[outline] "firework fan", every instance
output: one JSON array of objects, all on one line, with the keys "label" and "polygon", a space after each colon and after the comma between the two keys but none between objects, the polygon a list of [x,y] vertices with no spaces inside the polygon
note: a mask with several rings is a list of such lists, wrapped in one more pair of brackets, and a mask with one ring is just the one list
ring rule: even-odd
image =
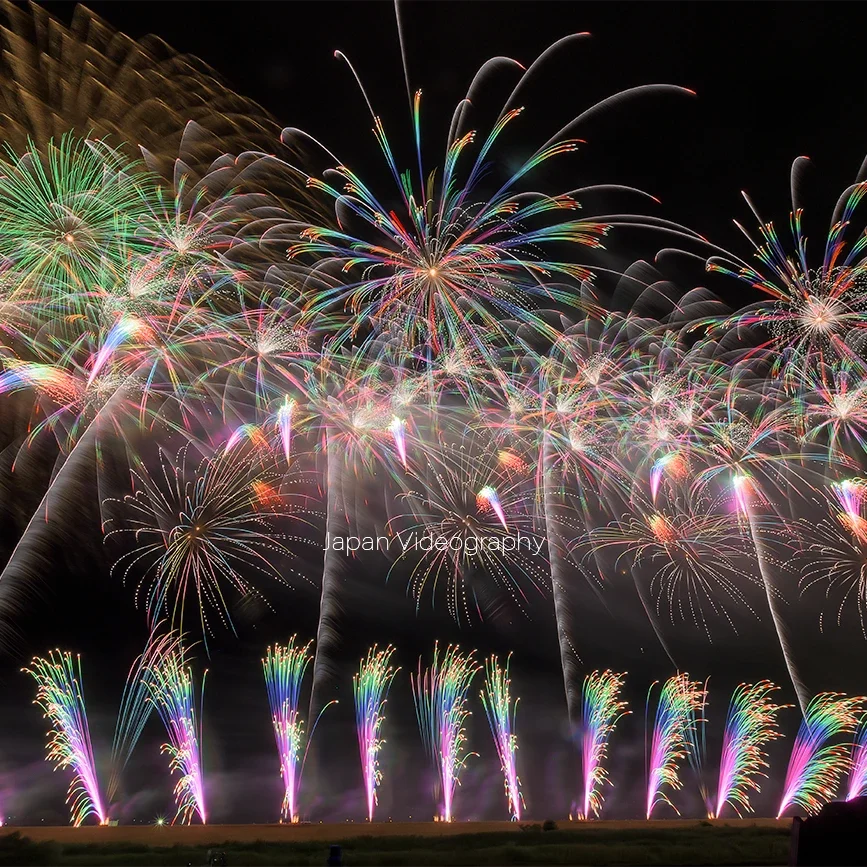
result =
[{"label": "firework fan", "polygon": [[423,672],[420,659],[417,676],[411,676],[412,685],[419,725],[425,746],[437,773],[442,799],[441,821],[449,822],[453,821],[453,807],[455,791],[467,759],[475,753],[466,752],[466,722],[471,713],[467,708],[467,696],[473,680],[480,668],[475,662],[474,651],[463,655],[457,646],[450,645],[441,660],[437,644],[431,666]]},{"label": "firework fan", "polygon": [[272,717],[272,723],[279,754],[284,793],[281,811],[281,822],[297,823],[299,819],[297,801],[304,763],[311,738],[321,715],[314,722],[309,737],[305,731],[305,722],[300,713],[300,697],[305,673],[312,659],[310,651],[312,640],[305,645],[296,644],[296,637],[292,636],[287,645],[269,647],[262,663]]},{"label": "firework fan", "polygon": [[166,653],[152,658],[143,676],[150,698],[165,726],[169,742],[163,745],[162,751],[170,757],[170,772],[180,774],[174,793],[177,810],[172,823],[191,824],[195,815],[203,824],[207,821],[201,755],[201,705],[204,689],[204,675],[197,700],[195,682],[185,648],[178,644],[165,646]]},{"label": "firework fan", "polygon": [[[680,814],[663,789],[678,790],[683,786],[679,773],[679,765],[684,758],[688,758],[693,740],[693,730],[697,721],[695,712],[703,706],[706,695],[699,682],[690,681],[687,673],[673,676],[663,684],[656,707],[655,716],[648,756],[648,772],[646,816],[650,820],[655,805],[665,803]],[[650,702],[650,691],[648,697],[648,709]]]},{"label": "firework fan", "polygon": [[778,812],[778,818],[796,806],[810,814],[817,813],[822,805],[833,798],[840,779],[850,766],[851,745],[828,743],[837,735],[854,733],[858,723],[859,713],[867,699],[860,697],[848,698],[838,693],[827,692],[815,696],[808,705],[794,742],[786,774],[783,794]]},{"label": "firework fan", "polygon": [[764,746],[782,735],[776,728],[778,711],[790,706],[774,704],[772,693],[780,688],[768,681],[761,681],[755,684],[740,684],[733,692],[727,713],[721,757],[716,806],[712,818],[720,818],[726,805],[730,805],[740,818],[743,812],[751,812],[750,791],[760,792],[759,778],[768,776],[763,772],[769,767]]},{"label": "firework fan", "polygon": [[50,651],[48,658],[33,658],[30,669],[24,669],[37,683],[36,703],[42,708],[45,717],[51,721],[52,727],[47,747],[47,759],[62,769],[70,768],[73,772],[73,779],[68,790],[67,803],[70,809],[72,824],[77,827],[83,824],[89,816],[94,815],[101,825],[109,819],[100,794],[83,695],[80,659],[70,652]]},{"label": "firework fan", "polygon": [[485,685],[480,694],[486,713],[503,774],[506,797],[512,821],[520,821],[523,804],[523,796],[520,790],[520,780],[517,775],[516,756],[518,745],[515,722],[517,707],[519,699],[511,697],[511,681],[509,673],[510,655],[507,659],[505,667],[501,667],[495,655],[485,661]]},{"label": "firework fan", "polygon": [[621,718],[629,713],[627,702],[619,698],[625,679],[625,673],[617,673],[607,670],[602,672],[594,672],[586,677],[583,684],[582,721],[581,733],[583,785],[583,793],[580,817],[584,819],[599,818],[603,802],[602,787],[611,784],[605,764],[608,754],[608,744],[615,727]]},{"label": "firework fan", "polygon": [[360,664],[359,671],[353,678],[353,691],[355,702],[357,734],[367,803],[368,821],[373,822],[374,807],[378,803],[377,790],[382,781],[382,774],[379,764],[379,754],[385,741],[380,735],[385,718],[384,710],[390,686],[399,669],[392,666],[390,661],[396,649],[390,645],[381,651],[374,646]]}]

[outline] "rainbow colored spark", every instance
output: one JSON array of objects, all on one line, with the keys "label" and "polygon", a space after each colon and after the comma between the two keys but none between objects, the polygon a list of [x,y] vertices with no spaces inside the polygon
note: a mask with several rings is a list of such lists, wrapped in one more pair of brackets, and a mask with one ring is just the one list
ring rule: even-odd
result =
[{"label": "rainbow colored spark", "polygon": [[712,818],[720,818],[726,805],[730,805],[740,818],[743,812],[753,812],[749,797],[751,791],[760,792],[758,778],[767,776],[764,772],[768,767],[767,755],[763,746],[782,735],[777,729],[777,715],[780,710],[791,705],[781,705],[774,703],[772,694],[780,688],[769,681],[765,680],[752,684],[741,684],[733,691],[727,714],[721,755],[716,807]]},{"label": "rainbow colored spark", "polygon": [[306,670],[313,658],[311,651],[313,640],[304,645],[296,644],[296,636],[292,636],[287,644],[269,647],[262,661],[276,743],[280,760],[281,775],[284,787],[284,796],[281,809],[281,822],[299,822],[297,802],[306,747],[305,723],[299,712],[302,685]]},{"label": "rainbow colored spark", "polygon": [[492,510],[504,528],[508,529],[508,526],[503,508],[496,490],[490,486],[485,486],[477,493],[477,504],[480,512],[484,512],[488,510]]},{"label": "rainbow colored spark", "polygon": [[582,755],[583,790],[580,818],[599,817],[603,803],[602,788],[611,781],[604,763],[607,758],[609,741],[616,725],[621,718],[630,713],[627,702],[619,698],[627,675],[606,670],[601,672],[595,671],[585,678],[582,689],[581,749]]},{"label": "rainbow colored spark", "polygon": [[36,703],[42,708],[45,718],[51,721],[52,729],[49,735],[46,759],[55,764],[55,768],[72,770],[73,777],[68,790],[67,801],[73,826],[80,827],[91,814],[103,825],[109,819],[100,794],[84,700],[80,658],[67,651],[49,651],[48,658],[33,657],[30,668],[22,669],[34,678],[37,684]]},{"label": "rainbow colored spark", "polygon": [[353,678],[357,734],[368,809],[368,821],[372,822],[377,798],[377,790],[382,780],[382,774],[379,764],[379,754],[385,742],[381,735],[388,692],[392,682],[399,669],[392,666],[390,661],[396,649],[390,645],[379,651],[375,645],[360,663],[359,671]]},{"label": "rainbow colored spark", "polygon": [[846,800],[851,800],[857,797],[867,795],[867,712],[861,716],[852,750]]},{"label": "rainbow colored spark", "polygon": [[516,764],[516,757],[518,743],[515,724],[518,698],[512,699],[509,669],[511,654],[507,659],[505,667],[500,667],[498,658],[494,655],[485,661],[485,682],[480,694],[484,706],[502,770],[506,797],[512,821],[520,821],[523,801]]},{"label": "rainbow colored spark", "polygon": [[858,717],[867,699],[860,697],[847,697],[840,693],[826,692],[817,695],[809,702],[793,745],[785,778],[784,789],[777,816],[781,817],[788,811],[797,807],[811,814],[818,812],[822,805],[834,797],[838,783],[851,764],[851,746],[828,743],[835,736],[854,733],[858,724]]},{"label": "rainbow colored spark", "polygon": [[[650,819],[656,804],[665,803],[680,814],[663,789],[678,790],[683,787],[679,772],[680,762],[689,755],[692,728],[696,723],[697,713],[703,706],[706,693],[699,682],[691,681],[685,672],[669,678],[663,685],[657,702],[648,760],[646,818]],[[648,694],[648,709],[653,686]]]},{"label": "rainbow colored spark", "polygon": [[470,714],[467,705],[467,696],[473,680],[480,669],[475,660],[475,651],[463,655],[457,645],[449,645],[441,660],[437,643],[431,666],[423,671],[420,658],[417,676],[411,676],[417,716],[423,741],[438,774],[442,800],[440,821],[451,822],[453,818],[454,794],[467,759],[475,753],[466,752],[466,722]]},{"label": "rainbow colored spark", "polygon": [[170,772],[180,774],[174,790],[176,813],[171,823],[191,824],[195,815],[204,825],[207,817],[201,755],[201,703],[204,691],[204,676],[198,702],[193,674],[184,649],[176,646],[169,648],[165,654],[154,660],[143,676],[151,699],[166,729],[168,740],[162,747],[162,752],[170,757]]}]

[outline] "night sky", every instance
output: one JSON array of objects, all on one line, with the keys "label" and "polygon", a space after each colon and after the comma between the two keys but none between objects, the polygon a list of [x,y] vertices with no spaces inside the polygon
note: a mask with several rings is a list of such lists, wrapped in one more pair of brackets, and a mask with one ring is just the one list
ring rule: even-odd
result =
[{"label": "night sky", "polygon": [[[591,31],[592,40],[559,56],[539,75],[528,98],[528,141],[537,145],[592,103],[627,86],[666,82],[694,89],[697,97],[665,95],[617,108],[592,125],[563,189],[603,181],[636,185],[662,199],[657,214],[689,226],[722,246],[748,253],[731,219],[752,220],[738,192],[746,189],[763,214],[784,224],[789,212],[789,166],[796,155],[808,155],[815,162],[806,197],[821,230],[840,191],[854,179],[867,148],[862,9],[856,5],[807,3],[537,3],[475,2],[407,3],[402,7],[412,88],[423,89],[423,127],[431,162],[443,145],[452,111],[479,65],[497,53],[528,63],[553,41],[569,33]],[[350,689],[352,669],[369,644],[395,642],[402,668],[391,695],[379,816],[426,818],[434,812],[427,766],[417,731],[408,680],[421,652],[428,658],[434,639],[458,641],[483,653],[514,651],[513,682],[521,698],[519,712],[520,759],[529,815],[562,817],[577,789],[577,759],[571,746],[550,599],[533,602],[531,619],[507,616],[471,629],[456,627],[443,610],[417,612],[401,586],[383,582],[388,563],[372,558],[357,565],[346,606],[341,705],[324,715],[302,786],[303,811],[320,820],[360,819],[364,812]],[[284,124],[308,130],[352,166],[381,166],[366,109],[348,68],[332,56],[336,48],[348,54],[396,142],[409,145],[408,113],[393,6],[388,3],[173,3],[89,3],[110,24],[136,38],[150,32],[209,63],[239,92],[257,100]],[[107,760],[123,679],[146,638],[143,613],[134,609],[130,590],[108,575],[109,558],[101,545],[95,478],[82,478],[81,499],[56,518],[50,572],[14,623],[16,635],[0,665],[4,712],[0,734],[0,807],[18,822],[66,822],[66,776],[43,762],[44,722],[31,702],[33,683],[17,670],[33,655],[57,646],[81,652],[96,753]],[[212,821],[273,821],[282,794],[259,658],[270,641],[315,634],[318,594],[312,586],[274,596],[275,613],[254,611],[238,618],[238,638],[222,633],[213,641],[205,703],[205,762]],[[617,731],[611,753],[613,788],[606,796],[606,816],[636,815],[641,804],[643,695],[650,682],[674,672],[631,602],[602,608],[588,596],[576,644],[584,667],[629,670],[633,713]],[[770,625],[744,619],[737,635],[721,628],[711,644],[690,624],[672,624],[669,637],[693,678],[711,677],[712,753],[716,748],[729,689],[740,680],[767,677],[784,684],[786,675]],[[818,633],[816,612],[793,595],[792,621],[798,628],[798,656],[818,689],[867,690],[852,660],[864,647],[855,631]],[[153,719],[125,775],[125,820],[148,821],[171,810],[171,781],[158,748],[164,733]],[[504,817],[502,785],[477,690],[473,689],[472,745],[481,755],[470,763],[457,797],[457,814],[466,818]],[[4,558],[40,495],[40,454],[27,455],[25,481],[15,480],[9,450],[2,452]],[[626,257],[651,256],[663,242],[644,240]],[[777,774],[782,774],[788,743],[771,747]],[[769,813],[777,788],[755,798],[758,813]],[[50,12],[68,23],[72,4],[45,3]],[[740,305],[739,289],[728,284],[718,290]],[[698,286],[711,279],[700,273],[677,276]],[[783,727],[791,732],[797,718],[792,710]],[[679,803],[689,805],[692,781]]]}]

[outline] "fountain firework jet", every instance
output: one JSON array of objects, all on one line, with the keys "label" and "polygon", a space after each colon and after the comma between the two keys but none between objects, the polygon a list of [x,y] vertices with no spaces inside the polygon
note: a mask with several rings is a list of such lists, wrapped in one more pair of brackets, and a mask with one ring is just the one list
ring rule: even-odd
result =
[{"label": "fountain firework jet", "polygon": [[610,784],[609,776],[605,765],[610,737],[618,721],[629,712],[627,702],[619,699],[625,679],[625,673],[617,673],[607,670],[602,672],[596,671],[585,678],[582,691],[582,714],[581,739],[583,790],[580,818],[599,817],[603,801],[601,790],[605,784]]},{"label": "fountain firework jet", "polygon": [[520,821],[523,801],[516,765],[516,756],[518,745],[515,723],[518,700],[517,696],[513,701],[511,694],[511,682],[509,674],[510,655],[507,659],[505,667],[501,667],[496,656],[490,657],[485,663],[485,683],[480,695],[488,720],[503,774],[506,797],[512,821]]},{"label": "fountain firework jet", "polygon": [[437,643],[431,666],[423,672],[420,658],[417,676],[411,676],[417,715],[423,741],[437,773],[442,799],[441,821],[452,822],[454,794],[467,759],[475,753],[465,752],[466,738],[466,722],[471,713],[467,707],[467,696],[473,680],[480,669],[472,652],[463,655],[457,645],[449,645],[441,660]]},{"label": "fountain firework jet", "polygon": [[82,825],[89,815],[94,815],[102,825],[107,822],[108,816],[101,800],[83,694],[80,657],[73,658],[71,652],[49,651],[48,659],[36,657],[31,661],[31,668],[22,670],[34,677],[37,684],[37,695],[35,701],[43,710],[45,718],[50,720],[52,727],[47,746],[47,759],[62,769],[70,768],[74,773],[67,797],[72,823],[75,827]]},{"label": "fountain firework jet", "polygon": [[850,771],[846,799],[848,800],[867,795],[867,712],[861,718],[857,731],[850,762]]},{"label": "fountain firework jet", "polygon": [[280,760],[281,775],[284,787],[284,796],[281,809],[281,822],[299,822],[297,802],[306,751],[309,741],[305,732],[305,721],[300,715],[299,706],[304,675],[313,657],[310,650],[313,644],[312,640],[305,645],[296,644],[296,636],[292,636],[287,644],[269,647],[265,657],[262,661],[276,743]]},{"label": "fountain firework jet", "polygon": [[162,746],[162,751],[170,757],[170,772],[180,774],[174,790],[176,813],[172,823],[191,824],[193,817],[197,815],[202,824],[206,823],[206,809],[201,756],[201,705],[204,689],[204,675],[198,703],[193,675],[185,649],[181,646],[168,644],[165,653],[149,661],[149,667],[143,676],[152,701],[165,727],[169,741]]},{"label": "fountain firework jet", "polygon": [[384,708],[390,686],[399,669],[392,666],[390,661],[396,649],[390,645],[379,651],[375,645],[361,662],[359,671],[353,678],[353,689],[355,702],[357,734],[368,809],[368,821],[373,822],[374,807],[377,803],[377,790],[383,777],[379,765],[379,753],[385,741],[380,735],[384,719]]},{"label": "fountain firework jet", "polygon": [[[703,706],[706,693],[699,682],[690,680],[685,672],[669,678],[663,685],[657,703],[648,759],[647,774],[646,818],[650,819],[655,806],[660,803],[666,804],[680,814],[663,789],[679,790],[682,786],[679,771],[679,762],[688,757],[692,739],[692,730],[696,724],[696,712]],[[648,709],[653,686],[648,694]]]},{"label": "fountain firework jet", "polygon": [[780,688],[768,680],[750,684],[740,684],[733,692],[727,712],[721,755],[716,805],[712,818],[720,818],[726,804],[730,805],[740,818],[743,812],[753,812],[749,797],[750,791],[760,792],[760,786],[757,778],[767,776],[764,772],[768,767],[767,755],[763,746],[782,735],[777,729],[777,716],[779,711],[792,705],[779,705],[774,702],[771,694]]},{"label": "fountain firework jet", "polygon": [[847,697],[839,693],[827,692],[818,694],[809,703],[793,745],[786,774],[783,794],[777,815],[777,819],[794,807],[799,807],[810,814],[817,813],[822,805],[834,797],[838,783],[851,764],[851,749],[848,745],[828,743],[835,735],[855,733],[859,715],[867,701],[865,697]]}]

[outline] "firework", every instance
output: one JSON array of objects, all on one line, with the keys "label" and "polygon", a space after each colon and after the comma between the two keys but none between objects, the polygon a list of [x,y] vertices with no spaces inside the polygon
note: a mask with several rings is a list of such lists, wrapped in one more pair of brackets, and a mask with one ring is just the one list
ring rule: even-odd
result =
[{"label": "firework", "polygon": [[505,667],[501,667],[496,655],[485,661],[485,685],[480,694],[484,706],[504,777],[504,784],[507,802],[512,821],[520,821],[523,801],[516,765],[516,755],[518,747],[517,735],[515,731],[515,720],[518,702],[518,698],[512,699],[509,667],[511,656],[507,659]]},{"label": "firework", "polygon": [[[470,435],[453,441],[443,436],[425,455],[426,460],[404,481],[397,501],[408,508],[390,519],[388,527],[401,544],[401,553],[391,569],[414,559],[409,588],[419,604],[429,591],[432,595],[441,584],[446,586],[448,610],[456,621],[471,620],[473,608],[481,618],[483,600],[490,597],[490,584],[506,592],[517,607],[524,610],[528,603],[525,583],[542,593],[548,578],[542,551],[543,541],[536,531],[533,513],[532,481],[520,475],[510,475],[485,437]],[[423,539],[433,539],[435,544],[424,547]]]},{"label": "firework", "polygon": [[779,705],[774,702],[772,693],[780,688],[768,681],[761,681],[754,684],[740,684],[733,692],[727,713],[721,757],[717,798],[713,818],[720,818],[727,803],[741,818],[742,812],[752,812],[750,801],[750,791],[760,791],[758,778],[768,776],[763,772],[768,768],[767,755],[764,749],[766,744],[782,735],[776,728],[778,711],[790,705]]},{"label": "firework", "polygon": [[374,646],[360,664],[359,671],[353,678],[353,690],[355,701],[357,734],[368,809],[368,821],[373,822],[374,807],[377,803],[377,790],[383,777],[379,765],[379,752],[385,742],[381,735],[384,718],[384,708],[391,683],[399,670],[390,664],[395,648],[390,645],[381,651]]},{"label": "firework", "polygon": [[310,651],[312,640],[303,646],[296,644],[296,637],[292,636],[287,645],[270,647],[262,662],[281,768],[281,775],[284,786],[284,796],[281,809],[281,821],[298,822],[297,799],[307,742],[305,723],[299,711],[301,689],[305,672],[312,659]]},{"label": "firework", "polygon": [[47,747],[47,760],[55,764],[56,768],[73,770],[73,778],[68,791],[67,800],[73,825],[79,827],[92,814],[103,825],[109,819],[100,794],[83,694],[80,657],[58,650],[49,652],[48,658],[35,657],[31,662],[31,667],[23,670],[34,678],[37,684],[36,704],[40,706],[52,726]]},{"label": "firework", "polygon": [[828,742],[837,735],[853,733],[857,728],[859,712],[867,699],[859,697],[848,698],[839,693],[827,692],[816,695],[808,705],[794,742],[786,774],[783,793],[777,817],[796,807],[803,809],[809,814],[817,813],[823,804],[833,798],[840,779],[851,764],[851,746]]},{"label": "firework", "polygon": [[457,646],[449,645],[441,660],[437,643],[431,666],[423,672],[420,659],[417,676],[411,678],[418,720],[425,747],[437,772],[442,800],[440,820],[452,822],[454,797],[461,773],[469,757],[475,753],[466,752],[466,722],[470,714],[467,705],[467,697],[474,678],[480,669],[474,658],[474,651],[463,655]]},{"label": "firework", "polygon": [[846,799],[848,800],[867,795],[867,712],[861,718],[857,731],[850,762],[850,771]]},{"label": "firework", "polygon": [[276,530],[277,521],[299,516],[301,510],[279,495],[265,497],[268,508],[261,508],[263,490],[276,491],[283,476],[273,468],[270,453],[256,448],[258,438],[254,436],[252,452],[231,441],[212,458],[203,458],[194,466],[188,459],[189,446],[182,449],[173,464],[160,452],[161,473],[151,473],[142,461],[132,473],[136,490],[122,501],[129,516],[124,527],[108,521],[106,537],[131,535],[139,546],[119,558],[113,566],[126,578],[140,571],[136,600],[143,598],[152,624],[167,614],[171,625],[184,626],[187,601],[191,598],[205,639],[212,628],[210,612],[214,610],[222,622],[231,626],[227,597],[230,590],[242,597],[263,595],[248,577],[253,573],[285,585],[284,569],[279,569],[273,559],[294,556],[283,540],[301,541],[301,536],[285,536]]},{"label": "firework", "polygon": [[581,818],[588,819],[592,816],[599,817],[603,803],[602,788],[610,782],[605,763],[608,753],[608,744],[617,722],[625,715],[632,712],[627,709],[627,702],[619,699],[626,673],[617,673],[607,670],[602,672],[596,671],[584,678],[582,693],[582,720],[581,733],[583,788]]},{"label": "firework", "polygon": [[167,645],[166,652],[151,659],[149,666],[143,676],[152,702],[164,724],[169,741],[162,746],[162,751],[170,757],[170,771],[180,775],[174,790],[176,813],[172,823],[190,824],[196,814],[202,823],[206,823],[206,809],[201,756],[201,705],[204,689],[204,675],[197,703],[195,682],[185,649],[179,645]]},{"label": "firework", "polygon": [[[692,736],[690,729],[695,725],[696,717],[695,712],[703,706],[706,693],[699,682],[690,681],[686,672],[669,678],[662,686],[657,703],[648,757],[647,782],[646,817],[650,818],[655,806],[660,803],[666,804],[679,813],[663,789],[678,790],[683,786],[678,770],[682,759],[688,758]],[[650,702],[650,692],[648,698],[648,709]]]}]

